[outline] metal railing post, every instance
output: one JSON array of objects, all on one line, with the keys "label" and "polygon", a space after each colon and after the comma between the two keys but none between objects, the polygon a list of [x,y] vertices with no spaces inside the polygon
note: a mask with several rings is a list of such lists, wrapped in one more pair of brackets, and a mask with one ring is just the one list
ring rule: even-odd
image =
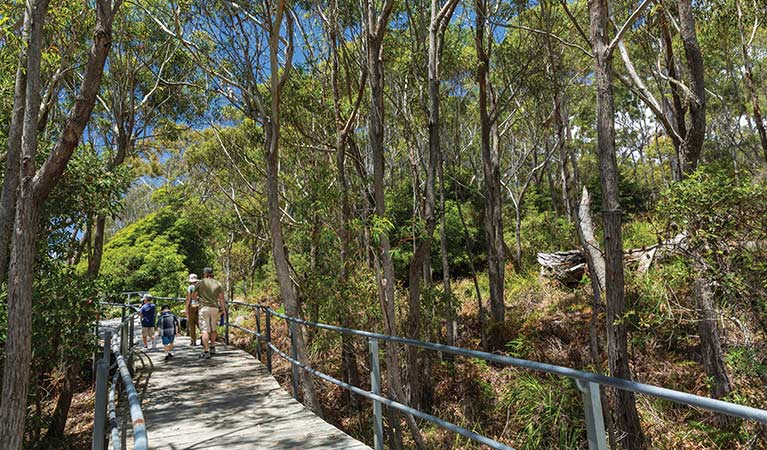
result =
[{"label": "metal railing post", "polygon": [[[381,379],[379,359],[378,340],[372,337],[369,342],[371,369],[371,392],[376,395],[381,395]],[[382,405],[380,401],[373,400],[373,411],[374,447],[375,450],[384,450],[383,431]]]},{"label": "metal railing post", "polygon": [[120,334],[120,355],[127,355],[129,350],[129,346],[130,344],[128,340],[128,327],[126,323],[124,318],[122,323],[121,321]]},{"label": "metal railing post", "polygon": [[600,393],[600,384],[588,381],[575,380],[578,388],[582,393],[588,441],[590,450],[608,450],[604,422]]},{"label": "metal railing post", "polygon": [[135,318],[132,314],[131,316],[129,325],[130,343],[129,349],[133,348],[135,344]]},{"label": "metal railing post", "polygon": [[104,336],[104,342],[103,359],[109,363],[111,362],[111,342],[113,334],[112,331],[105,331]]},{"label": "metal railing post", "polygon": [[229,328],[230,330],[229,323],[230,318],[229,313],[230,311],[228,302],[225,302],[225,344],[229,346]]},{"label": "metal railing post", "polygon": [[[299,360],[297,352],[296,324],[292,321],[288,321],[291,343],[291,357],[295,360]],[[292,381],[293,395],[296,401],[299,401],[298,384],[299,386],[298,375],[298,366],[295,364],[291,364],[292,372]]]},{"label": "metal railing post", "polygon": [[100,306],[97,306],[96,318],[94,322],[94,333],[96,344],[96,349],[94,349],[92,359],[92,374],[95,380],[97,375],[97,371],[98,351],[97,346],[98,348],[98,343],[100,327]]},{"label": "metal railing post", "polygon": [[95,404],[95,414],[92,441],[92,450],[103,450],[104,446],[106,425],[107,399],[107,392],[108,362],[103,359],[99,359],[96,365],[96,381]]},{"label": "metal railing post", "polygon": [[256,314],[255,318],[257,335],[256,338],[256,349],[257,359],[261,360],[261,336],[260,313],[260,308],[256,307],[255,310]]},{"label": "metal railing post", "polygon": [[267,346],[266,348],[267,364],[267,368],[270,373],[272,372],[272,358],[271,337],[271,311],[267,308],[265,309],[266,329],[266,342]]}]

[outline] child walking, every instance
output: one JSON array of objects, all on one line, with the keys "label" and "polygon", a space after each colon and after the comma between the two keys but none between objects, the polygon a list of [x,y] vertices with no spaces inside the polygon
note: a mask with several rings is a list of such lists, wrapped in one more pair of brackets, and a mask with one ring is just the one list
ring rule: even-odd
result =
[{"label": "child walking", "polygon": [[163,305],[161,309],[161,313],[157,321],[157,328],[161,337],[164,348],[166,361],[173,357],[173,349],[175,336],[178,330],[179,324],[177,317],[172,313],[169,306]]}]

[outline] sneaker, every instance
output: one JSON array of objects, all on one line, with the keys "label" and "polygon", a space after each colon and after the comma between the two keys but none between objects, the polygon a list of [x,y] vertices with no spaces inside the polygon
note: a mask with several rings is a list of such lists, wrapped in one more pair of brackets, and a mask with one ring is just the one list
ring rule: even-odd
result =
[{"label": "sneaker", "polygon": [[168,355],[170,357],[174,357],[176,356],[172,353],[174,352],[169,352]]},{"label": "sneaker", "polygon": [[172,355],[168,354],[166,354],[164,358],[164,362],[165,361],[171,360],[170,359]]},{"label": "sneaker", "polygon": [[202,352],[199,356],[198,358],[201,359],[209,359],[210,357],[210,353],[208,352]]},{"label": "sneaker", "polygon": [[215,346],[210,346],[210,355],[215,355],[216,353]]}]

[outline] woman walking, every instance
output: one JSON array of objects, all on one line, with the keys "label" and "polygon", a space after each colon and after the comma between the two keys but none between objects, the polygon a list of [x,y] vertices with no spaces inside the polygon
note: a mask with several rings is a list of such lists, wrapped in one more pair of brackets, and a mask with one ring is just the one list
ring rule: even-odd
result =
[{"label": "woman walking", "polygon": [[196,345],[198,323],[199,317],[199,305],[197,287],[199,280],[196,274],[191,273],[188,279],[189,285],[187,289],[185,310],[187,319],[187,325],[189,329],[189,334],[192,346]]}]

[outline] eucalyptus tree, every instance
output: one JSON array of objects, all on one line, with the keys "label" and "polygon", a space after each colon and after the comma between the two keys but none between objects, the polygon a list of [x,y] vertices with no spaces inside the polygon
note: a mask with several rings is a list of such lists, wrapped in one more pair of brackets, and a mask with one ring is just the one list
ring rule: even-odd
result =
[{"label": "eucalyptus tree", "polygon": [[489,0],[475,0],[475,46],[477,58],[477,70],[476,75],[479,91],[478,95],[480,130],[480,146],[482,157],[482,168],[484,183],[485,207],[485,231],[487,243],[488,274],[490,289],[490,306],[491,317],[489,346],[497,350],[503,346],[503,326],[505,319],[504,289],[505,267],[507,256],[505,250],[501,185],[500,150],[498,123],[497,97],[491,81],[491,57],[496,36],[494,32],[496,27],[491,24],[494,4]]},{"label": "eucalyptus tree", "polygon": [[753,42],[759,26],[760,19],[756,0],[754,0],[752,9],[753,21],[750,32],[746,27],[745,22],[747,16],[740,0],[734,0],[737,12],[737,21],[739,34],[741,45],[741,51],[743,62],[743,75],[746,94],[750,99],[751,103],[754,122],[759,138],[760,143],[765,161],[767,164],[767,132],[764,120],[761,111],[759,95],[759,91],[753,75],[752,48]]},{"label": "eucalyptus tree", "polygon": [[37,235],[37,222],[42,204],[63,175],[93,108],[111,43],[113,18],[120,5],[121,1],[97,0],[95,7],[96,20],[92,45],[84,68],[80,91],[49,155],[38,170],[35,166],[37,147],[38,117],[40,110],[40,68],[43,37],[42,29],[49,6],[48,0],[27,1],[29,20],[24,23],[27,36],[25,109],[23,122],[19,189],[15,217],[9,269],[8,302],[8,335],[5,351],[6,358],[3,373],[3,396],[0,402],[0,440],[7,449],[14,450],[22,447],[31,356],[31,341],[30,337],[33,273]]},{"label": "eucalyptus tree", "polygon": [[[263,134],[254,144],[262,146],[266,169],[263,181],[269,213],[269,227],[272,243],[272,254],[283,303],[288,314],[294,316],[301,315],[298,295],[291,269],[281,223],[280,186],[279,177],[282,99],[285,87],[293,70],[294,40],[298,18],[292,6],[283,1],[258,0],[241,2],[222,0],[215,2],[198,1],[171,11],[151,10],[145,8],[164,32],[176,38],[186,48],[197,65],[207,76],[211,89],[260,128]],[[300,370],[300,383],[305,400],[318,415],[322,412],[310,374]],[[307,362],[303,333],[296,333],[298,360]]]},{"label": "eucalyptus tree", "polygon": [[[680,180],[694,171],[700,158],[706,133],[706,91],[704,81],[704,62],[696,31],[694,6],[690,0],[678,0],[676,17],[666,3],[659,4],[647,18],[641,27],[650,32],[657,31],[657,44],[652,45],[651,59],[660,54],[663,58],[664,70],[660,70],[660,62],[647,62],[648,70],[652,78],[660,88],[657,94],[650,89],[645,81],[646,75],[637,70],[631,55],[623,39],[618,39],[617,44],[621,59],[626,73],[617,72],[619,81],[647,105],[672,142],[676,151],[676,156],[673,174],[676,180]],[[675,53],[673,30],[676,30],[683,47],[685,58],[683,63]]]},{"label": "eucalyptus tree", "polygon": [[[395,293],[396,282],[391,252],[391,244],[387,228],[384,173],[385,169],[384,130],[384,76],[383,43],[394,4],[394,0],[384,0],[379,6],[375,0],[364,0],[363,5],[367,65],[370,96],[369,137],[373,166],[373,175],[372,179],[375,210],[375,221],[380,222],[375,226],[378,230],[378,239],[379,247],[376,260],[377,278],[381,308],[383,312],[385,329],[388,334],[396,334]],[[405,401],[401,376],[398,349],[393,345],[386,353],[387,369],[389,376],[389,394],[393,401]],[[413,417],[406,415],[408,425],[418,446],[423,447],[423,439]]]},{"label": "eucalyptus tree", "polygon": [[[416,242],[416,246],[409,268],[409,299],[410,313],[408,317],[409,337],[416,340],[421,339],[421,320],[420,316],[421,278],[425,283],[432,284],[430,262],[432,250],[432,241],[436,225],[436,185],[439,168],[442,164],[442,159],[440,124],[440,72],[442,51],[444,44],[445,34],[459,0],[447,0],[443,2],[431,0],[428,27],[427,62],[427,81],[428,101],[424,109],[427,116],[428,146],[428,157],[426,167],[425,196],[420,214],[425,226]],[[409,379],[411,398],[417,406],[423,403],[420,393],[424,391],[421,381],[421,371],[418,362],[418,348],[410,346],[408,350]],[[447,265],[443,256],[443,271]],[[446,294],[450,288],[446,285]]]},{"label": "eucalyptus tree", "polygon": [[[628,379],[632,378],[628,358],[626,322],[621,320],[626,311],[622,237],[621,232],[621,213],[618,188],[618,175],[615,145],[615,110],[613,88],[613,71],[612,60],[615,49],[621,45],[623,34],[634,22],[651,0],[643,1],[611,39],[610,34],[608,5],[606,0],[589,0],[590,37],[594,61],[594,77],[597,107],[596,125],[598,138],[597,147],[601,187],[604,234],[606,302],[607,306],[608,356],[611,376]],[[627,439],[620,444],[625,448],[637,449],[646,447],[646,440],[641,428],[634,393],[618,389],[615,396],[615,410],[618,428],[627,434]]]},{"label": "eucalyptus tree", "polygon": [[[356,54],[362,50],[355,43],[363,41],[358,36],[354,39],[345,40],[340,28],[346,21],[339,8],[338,0],[330,0],[327,5],[318,5],[318,13],[322,22],[329,54],[330,83],[332,90],[332,98],[335,135],[334,144],[335,149],[336,181],[341,199],[341,221],[339,226],[340,250],[339,255],[341,267],[339,274],[339,290],[342,296],[342,307],[346,306],[345,297],[350,287],[349,282],[350,273],[353,269],[352,251],[352,200],[346,166],[347,162],[348,142],[355,126],[358,126],[361,104],[364,97],[368,73],[366,64],[360,64],[360,69],[356,72],[348,61],[355,59],[362,60],[362,55]],[[345,334],[342,337],[342,364],[346,382],[357,386],[360,379],[356,357],[351,337]],[[349,322],[350,314],[341,314],[342,326],[353,326]],[[344,102],[344,92],[349,96],[348,102]],[[344,111],[351,105],[351,111],[345,115]],[[348,62],[342,67],[342,61]],[[358,72],[360,76],[351,76]],[[369,196],[363,195],[364,200]],[[350,29],[357,28],[350,25]],[[344,103],[348,103],[346,109]]]},{"label": "eucalyptus tree", "polygon": [[[163,132],[163,123],[173,119],[183,119],[186,112],[193,108],[193,92],[186,86],[194,86],[195,73],[178,42],[156,28],[150,18],[137,6],[128,4],[117,17],[116,34],[109,66],[105,74],[105,84],[108,88],[99,97],[94,130],[110,158],[103,170],[111,172],[134,156],[143,141],[160,137]],[[107,218],[105,214],[99,214],[94,219],[93,229],[83,234],[92,241],[87,273],[92,277],[98,276],[103,250],[105,227]]]}]

